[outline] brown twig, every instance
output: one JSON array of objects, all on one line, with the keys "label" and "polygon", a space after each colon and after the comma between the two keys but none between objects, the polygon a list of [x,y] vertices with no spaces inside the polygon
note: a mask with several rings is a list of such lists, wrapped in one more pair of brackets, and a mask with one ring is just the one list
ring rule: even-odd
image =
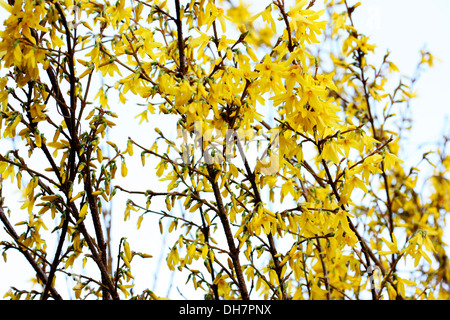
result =
[{"label": "brown twig", "polygon": [[[19,237],[13,227],[10,223],[4,212],[3,208],[0,204],[0,219],[5,227],[6,230],[18,245],[19,246],[19,250],[24,256],[36,272],[38,278],[46,285],[47,285],[49,279],[43,270],[41,269],[32,256],[28,251],[26,247],[22,249],[23,245],[19,240]],[[50,286],[48,290],[51,292],[52,296],[57,300],[62,300],[62,298],[53,286]]]}]

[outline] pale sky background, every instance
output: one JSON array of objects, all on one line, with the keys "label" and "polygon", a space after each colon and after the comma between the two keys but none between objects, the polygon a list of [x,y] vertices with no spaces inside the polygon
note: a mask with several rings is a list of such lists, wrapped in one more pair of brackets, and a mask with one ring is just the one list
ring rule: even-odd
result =
[{"label": "pale sky background", "polygon": [[[410,136],[410,143],[407,147],[407,161],[414,165],[430,145],[424,143],[436,143],[444,129],[450,130],[448,119],[450,112],[450,102],[447,96],[450,86],[450,17],[450,1],[446,0],[421,1],[417,0],[362,0],[362,6],[357,9],[353,16],[357,29],[370,37],[372,43],[377,45],[376,53],[380,61],[388,48],[391,52],[391,59],[403,73],[411,76],[420,58],[420,49],[425,48],[442,60],[435,67],[424,72],[415,87],[420,96],[412,101],[414,121]],[[165,271],[165,260],[162,261],[161,269],[157,269],[159,247],[173,245],[173,240],[161,245],[152,235],[159,236],[158,225],[148,219],[144,219],[140,232],[134,232],[137,215],[124,227],[119,230],[113,228],[118,234],[127,236],[133,250],[154,254],[154,259],[139,260],[137,256],[132,264],[136,283],[135,292],[140,292],[147,288],[154,290],[157,295],[166,296],[171,275]],[[0,257],[0,300],[11,285],[20,288],[30,288],[32,284],[27,280],[33,276],[28,266],[23,267],[25,258],[9,250],[7,264]],[[192,295],[190,291],[184,288],[185,277],[176,274],[170,294],[170,298],[183,298],[175,288],[178,284],[182,293],[190,298],[202,298],[203,294],[201,291]],[[127,136],[136,137],[144,136],[146,141],[151,141],[152,135],[147,127],[134,125],[129,127],[126,137],[122,136],[118,144],[122,149],[125,145]],[[138,112],[122,109],[118,114],[123,121],[135,122],[134,117]],[[118,222],[123,221],[123,208],[117,204],[121,203],[119,196],[113,203],[115,216]],[[126,182],[130,188],[143,182],[149,182],[147,177],[138,176],[136,180]],[[148,159],[146,167],[150,175],[157,162]],[[0,240],[10,240],[2,229],[0,233]],[[133,163],[129,159],[128,166],[131,177],[133,173]],[[137,156],[135,164],[141,169],[140,161]],[[154,279],[155,269],[158,279],[156,288]],[[257,1],[265,6],[269,1]],[[117,255],[117,244],[112,254]],[[51,258],[54,251],[49,250]],[[114,239],[115,244],[121,239]],[[109,140],[114,140],[113,135]],[[156,198],[153,203],[158,203]],[[163,123],[157,120],[158,124]]]}]

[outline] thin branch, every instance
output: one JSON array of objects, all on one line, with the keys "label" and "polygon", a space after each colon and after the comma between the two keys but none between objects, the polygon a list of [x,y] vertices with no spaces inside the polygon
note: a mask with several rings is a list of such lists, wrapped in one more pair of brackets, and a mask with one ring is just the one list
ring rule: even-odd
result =
[{"label": "thin branch", "polygon": [[223,203],[221,194],[217,183],[215,178],[216,178],[217,173],[211,164],[207,164],[207,168],[209,175],[208,179],[209,179],[212,186],[218,209],[219,213],[219,218],[224,229],[225,234],[231,257],[236,274],[241,297],[244,300],[249,300],[250,298],[248,293],[241,266],[239,256],[239,250],[234,243],[234,239],[226,212]]}]

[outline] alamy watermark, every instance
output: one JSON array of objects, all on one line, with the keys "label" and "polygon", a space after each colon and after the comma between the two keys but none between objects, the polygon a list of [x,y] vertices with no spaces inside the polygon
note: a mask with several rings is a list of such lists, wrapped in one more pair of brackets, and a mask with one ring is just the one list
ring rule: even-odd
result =
[{"label": "alamy watermark", "polygon": [[255,130],[253,128],[245,129],[231,129],[225,128],[221,130],[207,127],[203,122],[198,121],[194,123],[194,130],[190,131],[182,128],[177,128],[177,138],[175,143],[181,156],[175,161],[180,164],[190,164],[206,163],[207,165],[220,164],[224,163],[237,165],[238,162],[245,165],[245,161],[251,168],[256,166],[261,174],[268,175],[278,173],[280,164],[279,155],[279,140],[280,130],[274,129],[263,131],[263,129]]}]

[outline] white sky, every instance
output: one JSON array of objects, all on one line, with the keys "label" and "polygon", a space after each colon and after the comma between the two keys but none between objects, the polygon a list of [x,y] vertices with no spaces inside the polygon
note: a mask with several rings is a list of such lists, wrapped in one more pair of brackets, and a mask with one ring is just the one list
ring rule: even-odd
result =
[{"label": "white sky", "polygon": [[[417,0],[362,0],[362,6],[357,9],[353,16],[357,29],[370,36],[371,42],[377,45],[376,53],[380,61],[388,48],[391,52],[391,59],[401,71],[411,76],[420,57],[419,51],[426,45],[426,49],[442,60],[433,68],[424,72],[416,86],[419,96],[412,102],[414,122],[410,137],[410,143],[407,147],[409,161],[413,164],[421,158],[421,152],[417,152],[421,144],[428,142],[436,142],[443,132],[445,126],[449,129],[446,116],[449,116],[450,103],[446,95],[450,87],[450,47],[448,39],[450,39],[450,1],[444,0],[421,1]],[[139,233],[134,232],[136,218],[132,218],[127,227],[121,227],[119,237],[123,234],[128,237],[133,250],[154,254],[154,259],[140,260],[137,256],[131,265],[136,268],[133,274],[136,279],[136,293],[146,288],[153,289],[155,269],[161,244],[155,240],[154,234],[159,235],[158,225],[146,218]],[[28,266],[22,269],[24,260],[20,256],[11,254],[9,250],[7,264],[0,257],[0,300],[11,285],[19,288],[30,287],[28,280],[32,275]],[[148,126],[130,126],[126,136],[121,136],[118,146],[124,148],[127,136],[136,137],[146,136],[145,140],[151,140]],[[164,296],[167,292],[167,284],[170,283],[168,273],[162,273],[166,262],[162,260],[162,267],[157,275],[159,279],[156,294]],[[148,183],[152,176],[151,172],[156,163],[148,158],[146,167],[149,177],[140,176],[135,180],[127,182],[128,188],[133,189],[133,184]],[[133,122],[138,111],[122,109],[118,114],[125,121]],[[123,209],[119,197],[114,203],[114,212],[118,221],[123,221]],[[180,298],[175,286],[180,283],[182,288],[186,278],[177,276],[170,297]],[[10,240],[4,231],[0,229],[0,240]],[[131,177],[133,173],[132,162],[127,162]],[[141,168],[139,157],[136,158],[136,168]],[[29,273],[28,277],[22,277],[19,273]],[[430,146],[426,145],[420,151],[424,151]],[[165,246],[172,245],[172,239]],[[116,255],[117,245],[112,253]],[[120,239],[114,239],[115,244]],[[197,297],[202,299],[202,293]],[[164,123],[159,120],[155,123]],[[189,294],[189,298],[195,297]]]}]

